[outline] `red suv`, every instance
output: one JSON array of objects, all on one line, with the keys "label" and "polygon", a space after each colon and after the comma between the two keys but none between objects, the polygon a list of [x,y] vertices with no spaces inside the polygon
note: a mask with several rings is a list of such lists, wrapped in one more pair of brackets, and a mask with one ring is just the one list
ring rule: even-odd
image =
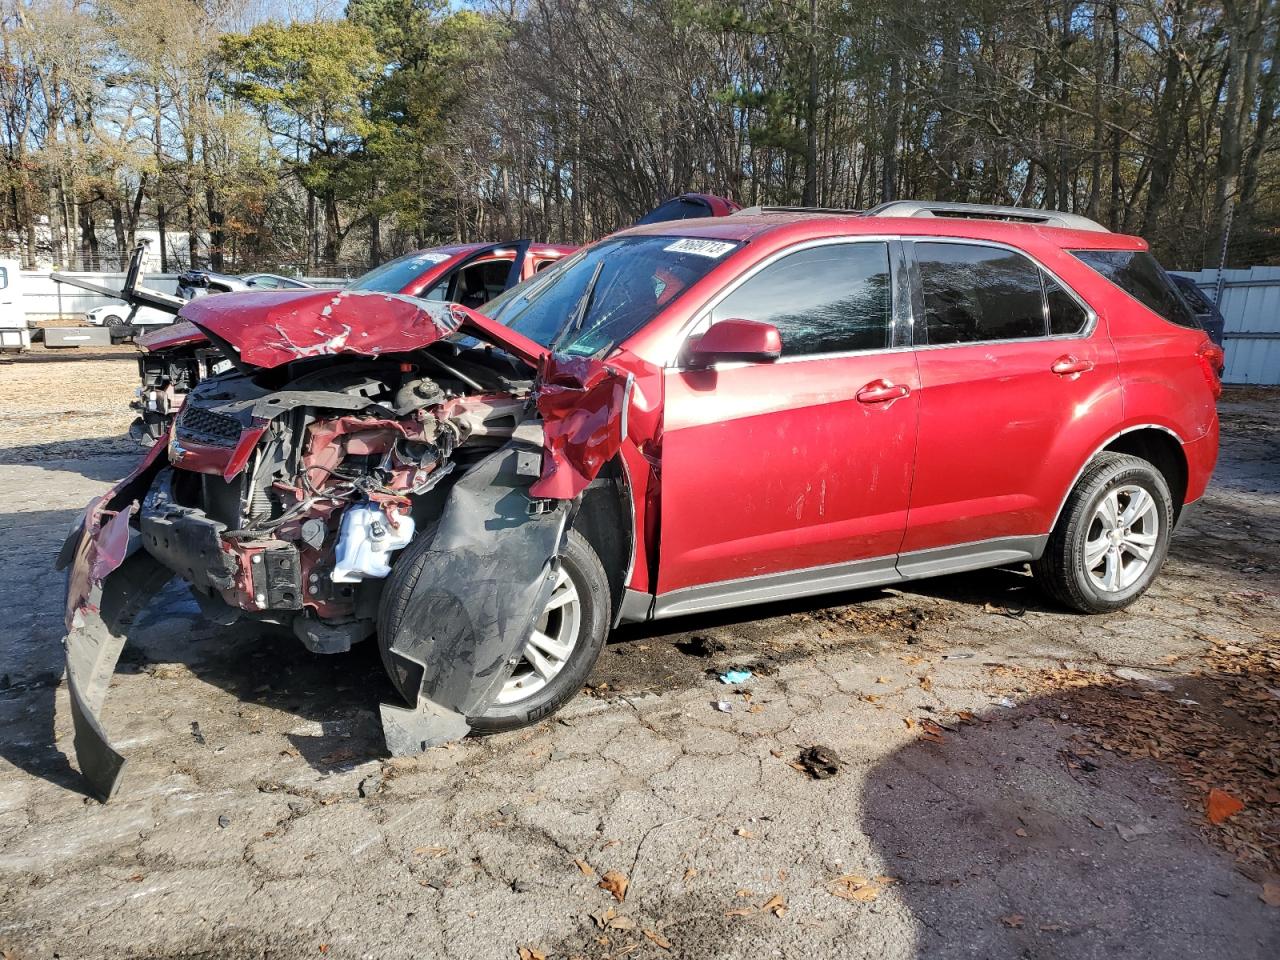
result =
[{"label": "red suv", "polygon": [[336,652],[374,636],[404,704],[381,706],[389,749],[401,753],[477,731],[505,730],[544,718],[581,688],[612,625],[1028,561],[1046,590],[1070,608],[1099,613],[1132,604],[1159,572],[1179,513],[1203,494],[1216,458],[1220,355],[1144,243],[1068,213],[898,202],[864,213],[751,209],[729,217],[635,227],[594,244],[475,310],[406,297],[327,291],[198,299],[182,310],[236,366],[197,385],[172,430],[129,478],[91,506],[68,542],[68,669],[81,767],[104,796],[113,791],[122,761],[104,738],[97,714],[129,620],[151,591],[176,574],[218,623],[245,617],[288,627],[314,652]]}]

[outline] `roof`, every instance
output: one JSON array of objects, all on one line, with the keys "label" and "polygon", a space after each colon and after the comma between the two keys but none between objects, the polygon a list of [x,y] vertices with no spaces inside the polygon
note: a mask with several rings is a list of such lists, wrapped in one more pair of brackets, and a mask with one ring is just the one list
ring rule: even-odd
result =
[{"label": "roof", "polygon": [[858,212],[812,211],[792,209],[767,210],[757,213],[750,211],[726,217],[664,222],[625,230],[616,235],[662,235],[727,240],[743,242],[771,235],[771,239],[794,242],[840,235],[886,235],[921,237],[938,236],[1018,243],[1032,237],[1066,249],[1146,249],[1146,242],[1136,237],[1093,229],[1077,229],[985,219],[967,219],[962,217],[872,216]]}]

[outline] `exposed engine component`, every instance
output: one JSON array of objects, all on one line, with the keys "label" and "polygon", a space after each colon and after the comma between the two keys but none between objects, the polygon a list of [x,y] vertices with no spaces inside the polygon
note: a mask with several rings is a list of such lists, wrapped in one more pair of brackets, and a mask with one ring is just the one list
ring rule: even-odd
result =
[{"label": "exposed engine component", "polygon": [[484,452],[507,440],[525,415],[525,400],[510,393],[466,396],[463,384],[424,377],[410,364],[376,361],[310,371],[273,392],[241,373],[226,373],[200,382],[189,395],[176,421],[167,454],[178,470],[164,470],[142,505],[140,524],[145,548],[171,569],[184,572],[194,589],[237,610],[281,621],[303,611],[330,621],[373,616],[360,608],[360,583],[387,576],[395,552],[411,542],[426,495],[452,473],[454,450],[470,439],[469,451]]},{"label": "exposed engine component", "polygon": [[400,511],[393,505],[383,508],[367,500],[347,509],[342,518],[331,578],[334,583],[355,583],[367,578],[384,578],[390,573],[392,554],[412,542],[415,526],[413,517]]}]

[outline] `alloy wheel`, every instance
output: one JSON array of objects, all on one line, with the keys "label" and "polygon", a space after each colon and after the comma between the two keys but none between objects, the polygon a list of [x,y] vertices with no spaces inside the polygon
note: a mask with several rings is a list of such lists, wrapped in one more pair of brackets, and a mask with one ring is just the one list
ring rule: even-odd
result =
[{"label": "alloy wheel", "polygon": [[1160,533],[1159,513],[1155,499],[1141,486],[1125,485],[1108,491],[1099,503],[1090,524],[1084,546],[1084,565],[1093,587],[1104,593],[1120,593],[1132,587],[1147,570],[1155,553]]},{"label": "alloy wheel", "polygon": [[504,706],[520,702],[542,690],[568,663],[578,639],[582,615],[582,605],[578,590],[567,570],[562,565],[558,572],[554,589],[539,619],[521,652],[521,659],[510,678],[506,682],[495,702]]}]

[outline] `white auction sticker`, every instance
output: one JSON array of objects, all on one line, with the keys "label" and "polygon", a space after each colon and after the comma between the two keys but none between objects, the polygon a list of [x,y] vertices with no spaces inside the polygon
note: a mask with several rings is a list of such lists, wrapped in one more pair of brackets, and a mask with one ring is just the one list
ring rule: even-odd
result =
[{"label": "white auction sticker", "polygon": [[684,238],[664,247],[665,252],[686,253],[712,258],[719,258],[734,249],[736,245],[734,243],[711,240]]},{"label": "white auction sticker", "polygon": [[427,252],[418,255],[414,258],[413,262],[418,265],[427,264],[438,264],[450,259],[450,255],[441,253],[431,252]]}]

